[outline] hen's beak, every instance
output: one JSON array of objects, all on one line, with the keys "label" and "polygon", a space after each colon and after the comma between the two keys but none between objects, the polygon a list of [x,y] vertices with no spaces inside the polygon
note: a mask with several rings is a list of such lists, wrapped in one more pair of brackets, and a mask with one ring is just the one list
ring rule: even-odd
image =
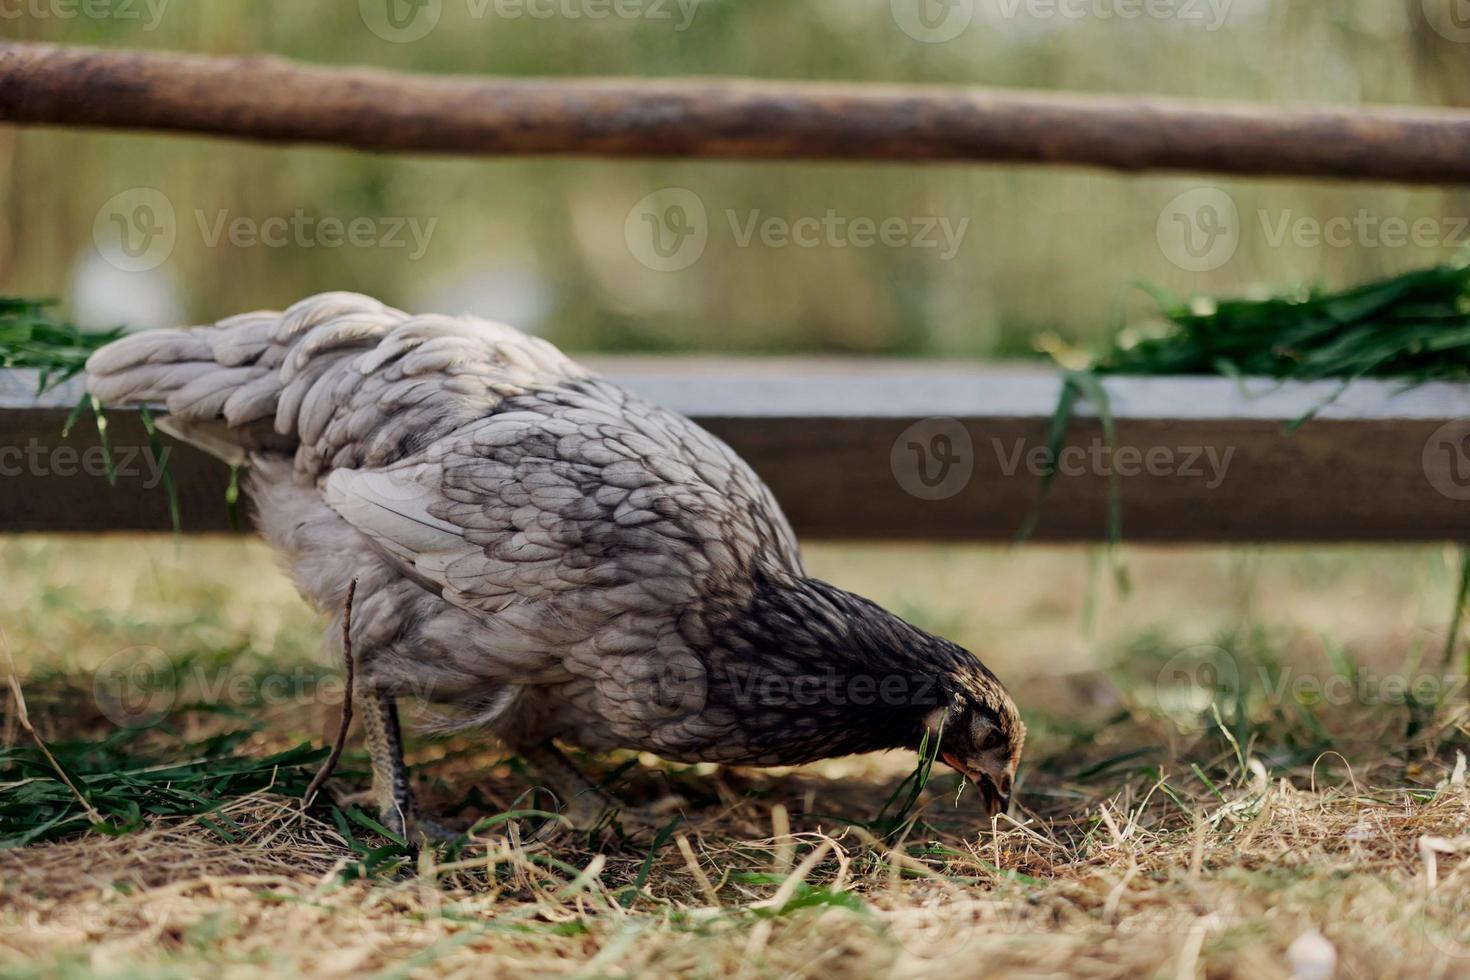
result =
[{"label": "hen's beak", "polygon": [[1010,802],[1011,779],[1003,775],[1000,786],[988,774],[968,769],[951,754],[945,753],[942,757],[946,763],[974,783],[981,794],[987,815],[992,819],[1008,811]]}]

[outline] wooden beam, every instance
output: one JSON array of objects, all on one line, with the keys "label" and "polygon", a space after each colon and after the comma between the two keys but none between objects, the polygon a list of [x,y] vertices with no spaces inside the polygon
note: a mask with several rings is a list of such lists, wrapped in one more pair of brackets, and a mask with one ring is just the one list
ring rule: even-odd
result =
[{"label": "wooden beam", "polygon": [[1170,171],[1446,184],[1470,183],[1470,112],[1382,106],[1271,106],[1139,96],[1126,97],[1000,89],[709,79],[544,78],[522,79],[427,76],[368,69],[316,67],[273,57],[223,58],[10,42],[0,43],[0,121],[18,124],[174,132],[278,143],[320,143],[377,151],[466,154],[976,162],[1092,166],[1127,172]]},{"label": "wooden beam", "polygon": [[[1214,378],[1114,378],[1106,381],[1119,432],[1117,454],[1110,453],[1090,409],[1083,407],[1037,532],[1039,540],[1088,541],[1104,537],[1109,473],[1118,469],[1126,539],[1153,542],[1278,542],[1470,540],[1470,464],[1470,456],[1470,386],[1434,384],[1406,391],[1392,382],[1359,382],[1292,435],[1285,424],[1332,398],[1336,384],[1246,383]],[[808,538],[1009,541],[1027,516],[1037,491],[1037,458],[1059,390],[1054,372],[989,366],[869,361],[592,358],[589,365],[692,417],[729,442],[770,483],[800,534]],[[64,442],[58,433],[77,392],[58,392],[36,405],[31,379],[0,373],[0,531],[168,530],[167,504],[140,450],[147,442],[133,413],[112,412],[112,441],[131,463],[115,490],[83,460],[96,435],[86,421]],[[200,453],[169,443],[187,532],[226,530],[226,468]]]}]

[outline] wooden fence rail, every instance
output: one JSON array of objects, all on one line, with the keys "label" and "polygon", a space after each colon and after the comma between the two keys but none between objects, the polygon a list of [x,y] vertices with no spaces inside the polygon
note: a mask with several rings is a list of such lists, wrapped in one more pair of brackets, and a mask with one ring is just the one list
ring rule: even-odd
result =
[{"label": "wooden fence rail", "polygon": [[[955,88],[679,79],[470,79],[306,66],[274,58],[229,59],[0,42],[0,123],[156,131],[401,152],[993,162],[1451,184],[1470,183],[1470,112],[1380,107],[1264,108],[1227,103]],[[1118,441],[1110,445],[1085,407],[1076,423],[1036,535],[1041,540],[1097,540],[1104,536],[1110,485],[1122,493],[1125,536],[1141,542],[1470,540],[1470,385],[1433,384],[1406,391],[1391,382],[1360,381],[1293,435],[1286,424],[1332,399],[1336,384],[1238,383],[1221,378],[1117,378],[1106,381],[1118,422]],[[611,376],[690,416],[730,442],[773,487],[800,534],[818,538],[1010,541],[1033,507],[1059,381],[1052,372],[962,365],[837,361],[610,358],[591,362]],[[78,388],[34,399],[34,378],[0,372],[0,531],[167,530],[169,512],[136,415],[115,413],[111,436],[123,471],[115,489],[101,475],[95,430],[85,422],[65,441],[59,435]],[[187,533],[226,530],[225,467],[194,450],[168,444]]]},{"label": "wooden fence rail", "polygon": [[[1245,393],[1234,381],[1215,378],[1117,378],[1106,381],[1119,429],[1114,451],[1084,406],[1036,535],[1040,540],[1085,541],[1104,537],[1109,477],[1116,469],[1124,508],[1124,536],[1133,541],[1184,542],[1438,541],[1470,538],[1470,385],[1433,384],[1406,391],[1392,382],[1362,381],[1290,436],[1284,426],[1334,394],[1337,385],[1250,382]],[[1046,370],[936,364],[851,361],[606,358],[588,361],[602,372],[696,419],[732,444],[771,485],[800,534],[810,538],[1009,541],[1024,521],[1037,494],[1037,458],[1058,393],[1059,380]],[[98,468],[93,427],[85,419],[66,441],[59,436],[76,391],[58,392],[36,405],[32,378],[0,374],[0,531],[168,530],[167,500],[141,450],[147,443],[134,413],[112,413],[112,441],[128,465],[119,487],[110,489]],[[185,532],[227,530],[224,466],[186,447],[171,447],[171,464],[180,489]]]},{"label": "wooden fence rail", "polygon": [[1470,184],[1470,112],[1402,107],[1332,106],[1268,107],[1226,102],[995,89],[712,79],[506,78],[437,77],[368,69],[315,67],[272,57],[225,58],[0,42],[0,123],[174,132],[270,142],[331,144],[367,150],[465,154],[553,154],[638,157],[834,159],[848,161],[947,161],[1094,166],[1129,172],[1154,170],[1444,184]]}]

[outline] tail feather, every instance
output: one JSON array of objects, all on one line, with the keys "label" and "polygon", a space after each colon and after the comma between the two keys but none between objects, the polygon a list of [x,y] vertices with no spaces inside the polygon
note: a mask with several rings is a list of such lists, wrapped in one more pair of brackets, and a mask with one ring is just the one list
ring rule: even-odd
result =
[{"label": "tail feather", "polygon": [[[167,411],[166,431],[234,463],[253,451],[291,451],[301,440],[302,405],[318,381],[343,358],[370,349],[408,316],[365,296],[339,292],[320,295],[301,301],[282,313],[263,311],[235,316],[210,326],[187,329],[152,330],[126,336],[94,353],[87,363],[89,390],[104,404],[113,406],[162,405]],[[326,423],[311,418],[314,437]]]},{"label": "tail feather", "polygon": [[250,461],[253,454],[293,455],[298,479],[319,476],[326,467],[381,466],[476,419],[508,394],[552,379],[580,377],[586,373],[549,344],[504,326],[466,317],[410,316],[365,296],[338,292],[309,297],[281,313],[255,311],[196,329],[151,331],[125,337],[93,354],[87,365],[90,391],[107,405],[161,405],[167,412],[169,432],[231,462]]},{"label": "tail feather", "polygon": [[131,366],[115,374],[92,374],[88,389],[105,404],[139,405],[165,402],[200,378],[216,370],[218,366],[212,362],[186,361],[175,363],[157,363],[145,362]]}]

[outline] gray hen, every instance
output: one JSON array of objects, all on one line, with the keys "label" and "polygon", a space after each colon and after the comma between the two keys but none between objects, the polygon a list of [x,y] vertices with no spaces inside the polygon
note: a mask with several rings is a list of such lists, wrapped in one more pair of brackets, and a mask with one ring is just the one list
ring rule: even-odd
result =
[{"label": "gray hen", "polygon": [[164,404],[166,430],[232,462],[248,464],[247,488],[263,535],[283,555],[301,592],[320,608],[340,615],[350,581],[359,579],[351,632],[361,679],[355,696],[373,756],[375,802],[392,828],[412,833],[417,819],[402,761],[395,698],[410,697],[453,708],[462,724],[487,728],[538,768],[576,827],[594,825],[612,804],[559,753],[554,741],[596,751],[635,747],[672,760],[782,766],[857,752],[915,747],[940,732],[942,758],[977,782],[992,813],[1005,808],[1025,735],[1014,705],[994,676],[969,652],[906,623],[866,600],[806,576],[792,532],[767,487],[727,446],[689,421],[579,367],[547,342],[471,317],[411,316],[358,294],[330,293],[306,299],[286,311],[245,314],[206,328],[142,332],[102,348],[88,363],[91,391],[107,405]]}]

